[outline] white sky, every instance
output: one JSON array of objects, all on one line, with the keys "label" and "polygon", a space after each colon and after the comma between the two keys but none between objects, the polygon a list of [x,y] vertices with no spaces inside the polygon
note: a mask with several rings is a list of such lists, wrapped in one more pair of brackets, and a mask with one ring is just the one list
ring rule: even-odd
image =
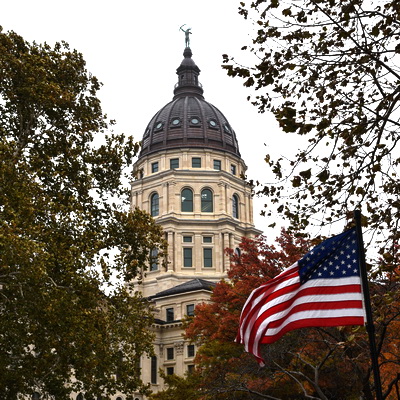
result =
[{"label": "white sky", "polygon": [[[192,28],[191,45],[194,60],[201,70],[199,81],[203,84],[205,99],[220,109],[228,119],[237,136],[242,157],[249,167],[247,174],[249,178],[263,182],[272,180],[263,157],[268,153],[278,155],[287,152],[289,140],[279,129],[272,115],[262,114],[245,99],[250,93],[242,84],[240,78],[230,79],[221,67],[222,54],[226,53],[240,60],[245,60],[246,54],[239,49],[244,45],[249,44],[253,25],[238,14],[239,0],[149,0],[145,1],[123,0],[106,1],[100,0],[71,0],[67,1],[47,0],[2,0],[0,24],[5,31],[13,30],[30,42],[48,43],[52,45],[57,41],[65,40],[74,48],[83,53],[88,68],[104,85],[100,93],[103,109],[109,117],[118,121],[114,131],[130,134],[139,142],[151,117],[172,98],[174,85],[177,81],[176,70],[183,58],[184,34],[178,29],[183,24]],[[274,221],[258,216],[265,201],[261,199],[254,199],[254,211],[256,227],[275,236],[279,231],[280,223],[273,233],[266,226]]]}]

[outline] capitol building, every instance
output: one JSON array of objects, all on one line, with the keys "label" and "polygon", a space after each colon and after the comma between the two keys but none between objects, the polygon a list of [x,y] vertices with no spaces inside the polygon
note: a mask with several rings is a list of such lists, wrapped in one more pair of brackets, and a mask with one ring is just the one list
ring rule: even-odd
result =
[{"label": "capitol building", "polygon": [[[156,336],[154,345],[155,355],[150,358],[144,356],[141,361],[142,381],[150,384],[153,392],[165,389],[163,380],[159,375],[159,368],[167,374],[183,375],[194,367],[194,358],[196,354],[196,344],[183,340],[182,320],[186,315],[193,316],[196,304],[207,301],[216,282],[226,277],[230,261],[224,250],[230,248],[240,252],[238,246],[243,237],[253,237],[261,233],[253,224],[252,190],[243,178],[247,167],[240,154],[238,142],[233,128],[226,117],[217,107],[205,100],[203,87],[199,80],[200,69],[193,60],[191,48],[186,46],[183,54],[184,58],[176,71],[178,81],[174,88],[172,100],[153,115],[144,131],[141,150],[134,167],[136,179],[131,183],[131,208],[137,207],[150,213],[158,224],[162,226],[168,246],[168,252],[165,264],[157,259],[157,249],[153,250],[154,259],[150,264],[142,280],[133,282],[136,289],[152,302],[156,310],[154,329]],[[142,396],[138,395],[137,400],[142,400]]]}]

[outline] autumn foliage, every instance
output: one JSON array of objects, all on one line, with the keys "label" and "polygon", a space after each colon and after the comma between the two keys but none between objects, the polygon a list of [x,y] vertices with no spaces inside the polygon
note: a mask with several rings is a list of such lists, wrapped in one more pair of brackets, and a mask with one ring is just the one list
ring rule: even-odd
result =
[{"label": "autumn foliage", "polygon": [[[356,399],[363,398],[373,400],[375,395],[370,364],[369,345],[365,328],[361,327],[318,328],[302,329],[286,334],[275,344],[262,346],[267,367],[260,369],[253,357],[243,351],[243,346],[235,343],[240,313],[244,303],[251,291],[303,256],[316,243],[310,243],[302,237],[293,237],[283,230],[275,245],[269,245],[265,237],[259,237],[253,240],[244,238],[240,247],[240,254],[229,249],[231,264],[228,274],[229,280],[218,282],[209,303],[197,305],[195,317],[186,321],[186,337],[200,346],[196,358],[197,369],[194,376],[179,380],[179,391],[186,384],[193,394],[193,386],[197,386],[197,399],[249,399],[254,398],[277,399]],[[400,302],[398,291],[399,269],[386,267],[387,272],[377,275],[371,274],[370,286],[375,322],[383,389],[385,399],[398,399],[399,363],[398,355]],[[166,377],[169,393],[179,397],[177,383]],[[158,400],[167,399],[162,392],[153,397]]]}]

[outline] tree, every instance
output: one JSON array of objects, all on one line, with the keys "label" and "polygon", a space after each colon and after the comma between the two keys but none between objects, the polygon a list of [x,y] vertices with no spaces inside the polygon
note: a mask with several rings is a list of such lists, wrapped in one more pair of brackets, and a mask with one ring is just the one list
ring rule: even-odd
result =
[{"label": "tree", "polygon": [[[364,221],[374,233],[380,254],[393,254],[393,246],[398,242],[400,214],[398,168],[400,161],[398,153],[399,135],[400,73],[399,64],[400,9],[398,0],[302,0],[294,2],[279,0],[254,0],[247,7],[243,1],[239,12],[247,19],[252,19],[257,29],[251,45],[241,48],[256,57],[256,64],[250,67],[241,66],[231,57],[224,55],[225,68],[230,76],[238,76],[244,79],[244,85],[256,89],[255,95],[248,97],[260,112],[271,110],[284,132],[301,135],[302,143],[297,155],[291,160],[283,157],[276,159],[269,155],[264,158],[277,179],[275,184],[263,186],[260,191],[270,198],[270,205],[300,229],[310,224],[322,225],[343,219],[358,206],[366,217]],[[265,212],[270,216],[274,212],[270,209]]]},{"label": "tree", "polygon": [[100,87],[98,80],[87,72],[82,55],[63,42],[51,46],[27,42],[14,32],[4,33],[0,28],[0,390],[4,399],[14,399],[32,395],[35,391],[51,398],[68,399],[72,391],[85,393],[85,398],[106,397],[120,390],[130,396],[135,391],[146,389],[140,380],[137,364],[142,353],[151,353],[153,336],[148,329],[152,320],[151,308],[126,282],[146,267],[152,247],[164,248],[160,229],[148,214],[137,209],[129,213],[122,212],[127,203],[127,192],[122,185],[125,173],[138,149],[132,138],[119,134],[106,134],[111,124],[102,112],[96,93]]},{"label": "tree", "polygon": [[[176,378],[166,380],[168,388],[154,396],[154,400],[168,400],[174,396],[179,399],[186,397],[204,400],[245,399],[358,399],[362,397],[369,400],[374,400],[367,336],[364,327],[353,327],[300,329],[286,334],[274,344],[262,346],[266,367],[260,369],[254,358],[242,350],[244,346],[234,343],[238,327],[239,316],[244,303],[251,291],[303,256],[315,243],[309,244],[306,240],[283,231],[275,246],[269,245],[263,236],[253,240],[244,238],[240,246],[241,254],[228,250],[231,256],[231,265],[228,273],[229,281],[222,281],[216,285],[209,303],[197,305],[194,317],[186,319],[186,337],[199,346],[196,356],[196,369],[190,379]],[[385,398],[395,400],[399,377],[397,346],[399,336],[397,327],[399,319],[398,274],[392,271],[371,287],[374,311],[379,323],[377,327],[378,346],[381,354],[380,361]]]},{"label": "tree", "polygon": [[[202,378],[199,388],[211,398],[228,399],[234,396],[240,399],[258,398],[263,399],[292,399],[308,398],[333,399],[342,398],[344,389],[346,398],[350,398],[351,390],[361,389],[354,383],[359,381],[359,376],[341,374],[341,371],[348,371],[349,367],[343,360],[343,350],[339,350],[338,342],[345,342],[348,331],[309,329],[305,329],[286,335],[276,343],[263,348],[267,364],[265,368],[260,369],[253,357],[243,352],[243,347],[233,342],[237,334],[239,316],[245,301],[252,290],[265,282],[302,257],[308,251],[309,243],[302,236],[294,237],[284,230],[276,240],[277,246],[269,245],[263,236],[253,240],[244,238],[240,246],[242,253],[238,255],[229,250],[231,257],[231,264],[228,274],[229,282],[222,281],[215,287],[210,303],[197,306],[194,320],[189,322],[186,331],[187,337],[202,345],[197,354],[196,363]],[[351,383],[348,385],[337,385],[338,381]],[[335,375],[339,375],[337,379],[331,379]]]},{"label": "tree", "polygon": [[373,285],[373,304],[375,319],[377,322],[377,345],[380,356],[380,371],[382,383],[384,390],[384,396],[390,399],[398,399],[400,395],[399,380],[400,382],[400,360],[398,351],[400,338],[399,328],[400,316],[400,296],[399,285],[400,281],[399,266],[399,246],[396,246],[394,257],[389,264],[383,257],[380,261],[380,267],[375,273],[374,279],[379,278],[379,283]]},{"label": "tree", "polygon": [[197,387],[200,379],[200,375],[196,373],[187,373],[184,377],[173,374],[174,375],[166,375],[164,371],[160,368],[160,375],[168,387],[164,390],[156,393],[152,393],[149,398],[152,400],[199,400],[201,396]]}]

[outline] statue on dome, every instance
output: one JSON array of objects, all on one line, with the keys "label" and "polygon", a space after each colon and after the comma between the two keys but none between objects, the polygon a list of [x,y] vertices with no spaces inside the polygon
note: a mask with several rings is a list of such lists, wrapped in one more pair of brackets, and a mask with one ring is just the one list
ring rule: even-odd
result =
[{"label": "statue on dome", "polygon": [[187,24],[185,24],[181,26],[180,29],[181,30],[185,33],[185,45],[186,47],[190,47],[190,36],[188,35],[192,34],[191,29],[192,28],[188,28],[185,30],[181,28]]}]

